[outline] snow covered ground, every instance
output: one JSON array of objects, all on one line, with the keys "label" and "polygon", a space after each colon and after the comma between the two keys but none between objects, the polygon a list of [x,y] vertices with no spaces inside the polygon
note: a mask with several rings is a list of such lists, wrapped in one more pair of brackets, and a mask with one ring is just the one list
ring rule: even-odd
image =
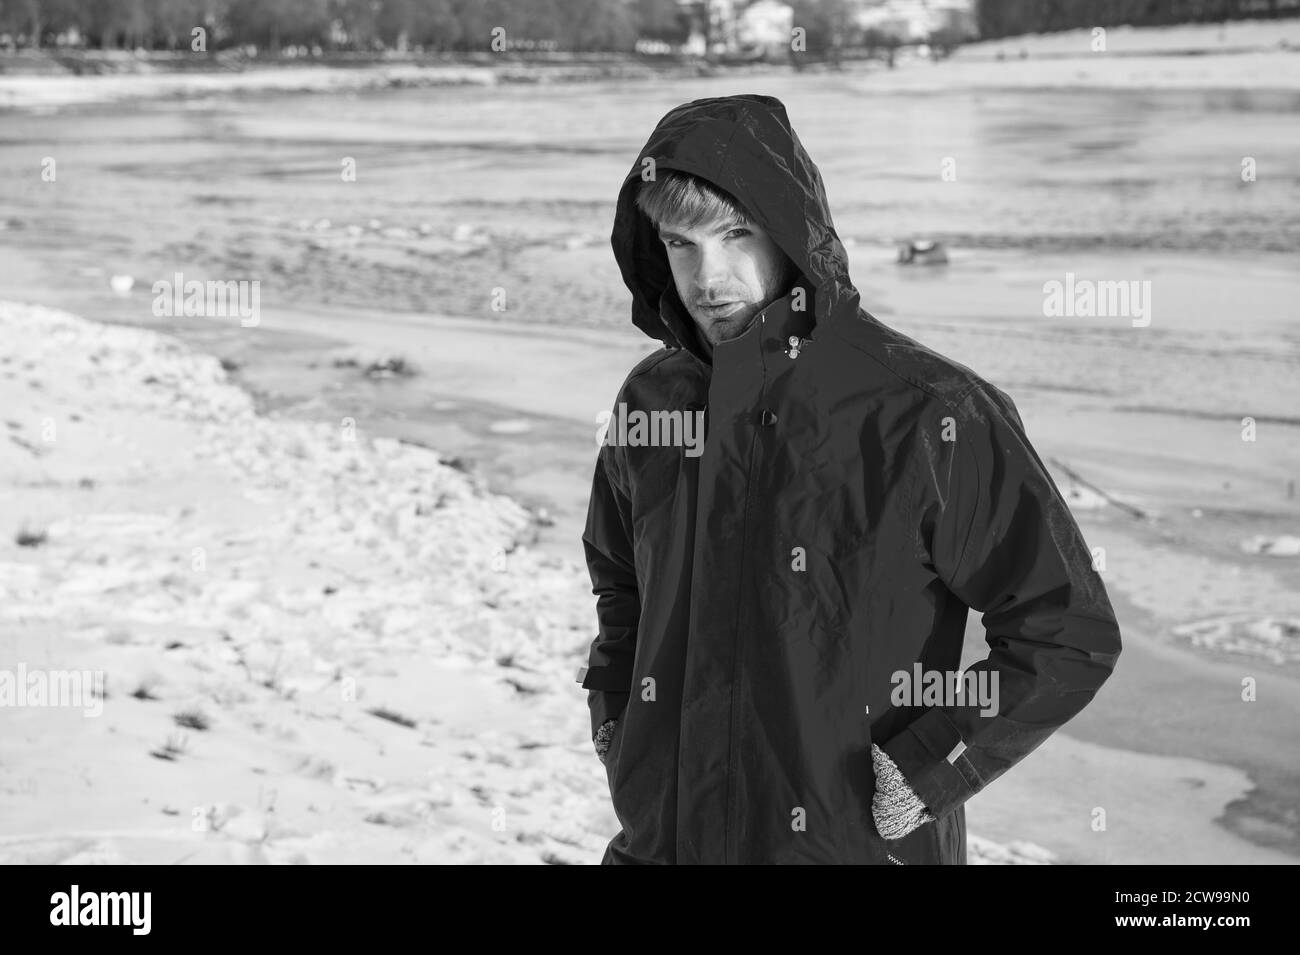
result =
[{"label": "snow covered ground", "polygon": [[[49,308],[0,302],[1,512],[8,518],[0,545],[0,662],[33,670],[103,672],[106,688],[100,717],[67,706],[6,707],[0,737],[0,863],[341,862],[594,863],[616,830],[603,769],[591,748],[585,694],[573,680],[592,634],[594,606],[585,569],[528,549],[533,517],[425,449],[370,435],[352,420],[334,426],[261,417],[217,362],[152,331],[101,325]],[[1043,863],[1052,853],[1031,843],[1000,845],[971,834],[972,863]]]},{"label": "snow covered ground", "polygon": [[594,861],[617,828],[606,806],[605,777],[588,738],[584,695],[572,678],[589,638],[590,588],[579,573],[517,545],[528,536],[529,515],[510,500],[487,494],[428,450],[368,436],[345,421],[336,428],[260,418],[216,362],[153,333],[95,325],[64,313],[5,305],[0,320],[9,347],[0,367],[6,434],[2,463],[4,506],[44,542],[20,549],[10,536],[0,554],[0,614],[5,658],[35,667],[104,670],[109,694],[99,720],[50,709],[9,710],[0,748],[6,774],[0,861]]}]

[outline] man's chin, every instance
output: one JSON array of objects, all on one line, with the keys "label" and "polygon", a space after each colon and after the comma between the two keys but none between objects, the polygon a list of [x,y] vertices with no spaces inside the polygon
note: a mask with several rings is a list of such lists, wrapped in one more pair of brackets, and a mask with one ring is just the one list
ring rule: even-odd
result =
[{"label": "man's chin", "polygon": [[748,310],[741,312],[734,316],[729,316],[724,319],[708,321],[704,324],[707,329],[705,335],[713,346],[739,337],[749,330],[757,314],[757,310]]}]

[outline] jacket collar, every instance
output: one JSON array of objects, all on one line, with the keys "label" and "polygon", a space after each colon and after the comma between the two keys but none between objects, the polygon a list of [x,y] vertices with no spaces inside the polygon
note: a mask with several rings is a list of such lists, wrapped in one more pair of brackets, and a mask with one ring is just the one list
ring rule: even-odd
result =
[{"label": "jacket collar", "polygon": [[[681,302],[671,281],[659,298],[660,315],[664,323],[672,332],[678,344],[697,358],[704,365],[710,367],[720,358],[729,362],[732,356],[753,356],[756,352],[765,357],[772,353],[786,353],[790,347],[789,340],[791,336],[805,339],[809,337],[815,324],[812,297],[805,281],[801,279],[793,285],[787,294],[771,303],[755,317],[749,327],[738,337],[715,346],[711,357],[705,348],[697,326]],[[801,310],[794,309],[796,294],[801,290]]]}]

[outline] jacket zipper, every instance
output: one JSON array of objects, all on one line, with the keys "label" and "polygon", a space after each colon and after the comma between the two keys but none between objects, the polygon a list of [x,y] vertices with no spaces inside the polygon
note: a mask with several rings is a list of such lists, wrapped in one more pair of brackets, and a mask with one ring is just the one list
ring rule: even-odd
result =
[{"label": "jacket zipper", "polygon": [[[736,689],[741,669],[742,641],[741,615],[744,607],[738,608],[736,622],[736,637],[731,689],[730,742],[724,825],[724,862],[730,864],[732,852],[733,784],[732,757],[737,747]],[[755,423],[752,436],[746,475],[746,491],[742,522],[739,574],[742,590],[744,586],[746,563],[745,559],[755,459],[762,433],[767,428]],[[766,366],[760,353],[760,367],[761,375],[759,395],[760,407],[765,402],[767,381]]]},{"label": "jacket zipper", "polygon": [[[735,643],[731,689],[731,700],[729,753],[724,828],[724,864],[731,864],[732,847],[733,783],[732,759],[737,748],[736,739],[737,735],[736,694],[740,670],[741,644],[741,606],[737,610]],[[741,555],[739,578],[743,592],[746,564],[745,557],[754,464],[759,435],[757,427],[752,436],[746,478],[746,491],[742,522],[741,541]]]},{"label": "jacket zipper", "polygon": [[891,863],[898,865],[904,865],[907,864],[898,859],[894,856],[887,852],[886,854]]}]

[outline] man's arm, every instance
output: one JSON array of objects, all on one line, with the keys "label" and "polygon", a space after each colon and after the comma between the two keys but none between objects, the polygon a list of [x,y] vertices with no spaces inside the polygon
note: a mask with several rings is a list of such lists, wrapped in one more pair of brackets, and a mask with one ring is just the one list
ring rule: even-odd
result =
[{"label": "man's arm", "polygon": [[998,708],[995,715],[981,716],[977,706],[933,708],[882,746],[934,816],[943,816],[986,786],[1030,752],[1089,703],[1113,669],[1121,650],[1120,630],[1088,548],[1074,518],[1027,437],[1013,401],[996,388],[981,383],[966,394],[956,415],[955,442],[921,441],[918,484],[914,491],[913,524],[928,542],[934,570],[958,599],[982,615],[990,654],[966,672],[988,671],[996,681]]},{"label": "man's arm", "polygon": [[583,687],[587,688],[593,739],[599,751],[602,739],[608,745],[609,727],[602,732],[602,726],[621,717],[629,699],[640,608],[632,545],[631,503],[617,480],[618,469],[614,446],[606,445],[601,448],[596,464],[583,540],[587,563],[597,601],[598,635],[592,643],[587,667],[580,678]]}]

